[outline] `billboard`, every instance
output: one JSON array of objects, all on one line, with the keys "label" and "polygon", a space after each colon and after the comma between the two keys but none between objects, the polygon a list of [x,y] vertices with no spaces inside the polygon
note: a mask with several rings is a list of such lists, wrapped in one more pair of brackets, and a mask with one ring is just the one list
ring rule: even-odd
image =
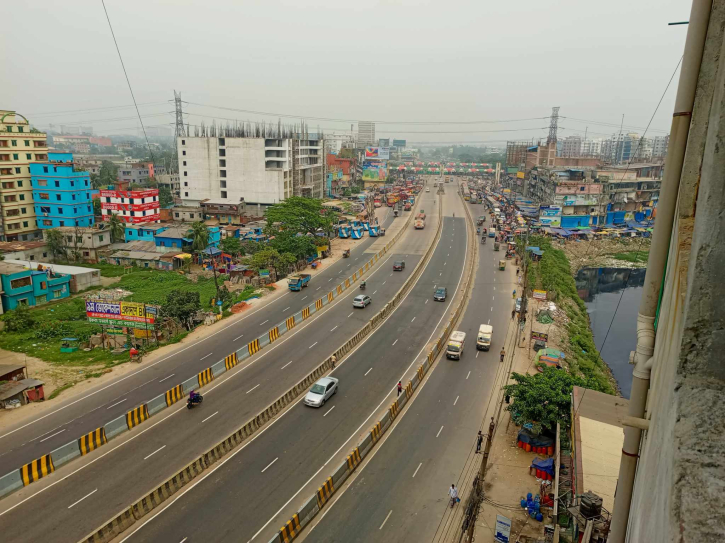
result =
[{"label": "billboard", "polygon": [[407,141],[406,140],[394,139],[392,145],[394,147],[399,148],[397,149],[405,148],[406,146]]},{"label": "billboard", "polygon": [[387,167],[387,163],[383,162],[379,162],[363,161],[363,181],[386,181],[388,176]]},{"label": "billboard", "polygon": [[389,147],[365,147],[365,159],[382,160],[389,160],[390,156],[390,151]]},{"label": "billboard", "polygon": [[556,227],[561,227],[561,206],[555,205],[541,205],[539,212],[539,220],[541,224],[545,226]]},{"label": "billboard", "polygon": [[148,306],[144,303],[132,302],[101,301],[95,300],[86,300],[86,313],[88,318],[88,322],[110,326],[119,327],[144,328],[149,324],[154,324],[159,309],[155,306]]},{"label": "billboard", "polygon": [[380,138],[378,141],[379,146],[384,147],[389,147],[390,145],[390,139],[388,138],[384,139]]}]

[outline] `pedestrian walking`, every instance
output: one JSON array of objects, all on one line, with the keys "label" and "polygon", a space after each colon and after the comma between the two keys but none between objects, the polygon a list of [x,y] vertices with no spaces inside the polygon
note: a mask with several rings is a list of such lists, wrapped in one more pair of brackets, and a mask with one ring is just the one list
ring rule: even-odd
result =
[{"label": "pedestrian walking", "polygon": [[334,368],[336,367],[337,357],[333,354],[331,357],[332,368]]},{"label": "pedestrian walking", "polygon": [[[512,321],[515,317],[515,315],[516,311],[515,308],[513,310],[512,308],[511,316]],[[334,363],[333,366],[334,368]]]},{"label": "pedestrian walking", "polygon": [[520,271],[519,267],[518,269],[517,267],[516,273],[517,277],[519,275]]},{"label": "pedestrian walking", "polygon": [[500,352],[500,361],[503,362],[505,357],[505,350],[502,348]]},{"label": "pedestrian walking", "polygon": [[512,293],[512,296],[514,300],[516,297],[516,290],[514,289]]},{"label": "pedestrian walking", "polygon": [[402,391],[402,383],[400,380],[397,385],[397,394],[399,397]]},{"label": "pedestrian walking", "polygon": [[476,451],[477,454],[481,452],[481,447],[483,439],[483,435],[480,429],[478,432],[477,438]]}]

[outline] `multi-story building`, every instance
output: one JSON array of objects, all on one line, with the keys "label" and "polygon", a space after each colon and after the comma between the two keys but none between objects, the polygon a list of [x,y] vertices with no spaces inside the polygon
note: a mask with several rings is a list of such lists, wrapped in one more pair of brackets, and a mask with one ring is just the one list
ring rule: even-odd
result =
[{"label": "multi-story building", "polygon": [[669,135],[664,136],[655,136],[652,141],[652,158],[662,158],[666,157],[669,141]]},{"label": "multi-story building", "polygon": [[358,121],[357,146],[359,147],[374,146],[377,142],[375,135],[375,123],[368,121]]},{"label": "multi-story building", "polygon": [[[62,235],[61,242],[63,248],[68,255],[82,260],[86,262],[95,263],[99,261],[99,253],[104,251],[111,243],[111,235],[104,224],[100,224],[87,227],[60,227],[56,228]],[[49,230],[45,229],[43,234],[47,237]]]},{"label": "multi-story building", "polygon": [[166,173],[160,174],[158,173],[154,176],[159,185],[163,185],[168,186],[173,196],[179,197],[181,185],[180,184],[180,178],[178,173]]},{"label": "multi-story building", "polygon": [[197,205],[204,200],[228,200],[234,204],[243,201],[248,205],[270,206],[292,196],[323,198],[323,140],[315,134],[282,138],[242,137],[179,137],[177,143],[178,147],[180,186],[181,197],[185,204]]},{"label": "multi-story building", "polygon": [[561,148],[558,156],[567,157],[577,157],[582,156],[582,138],[579,136],[568,136],[561,141]]},{"label": "multi-story building", "polygon": [[46,135],[31,127],[27,119],[14,111],[0,110],[0,241],[25,241],[43,238],[36,222],[31,182],[30,163],[47,160],[48,149]]},{"label": "multi-story building", "polygon": [[136,184],[142,184],[151,177],[155,176],[154,164],[150,162],[139,162],[127,164],[119,169],[117,173],[117,178],[119,183]]},{"label": "multi-story building", "polygon": [[37,225],[40,229],[44,229],[68,226],[92,226],[94,222],[92,195],[96,192],[91,186],[89,173],[85,171],[76,171],[72,153],[49,152],[47,161],[30,164],[31,181]]},{"label": "multi-story building", "polygon": [[602,144],[603,140],[601,139],[592,139],[594,140],[585,139],[582,141],[581,150],[581,154],[578,156],[591,157],[597,157],[601,156],[602,152]]},{"label": "multi-story building", "polygon": [[55,272],[50,269],[46,270],[32,269],[18,263],[0,262],[0,296],[4,312],[12,310],[20,305],[31,306],[41,305],[47,302],[69,297],[71,276]]},{"label": "multi-story building", "polygon": [[117,215],[124,223],[139,223],[160,222],[159,210],[160,206],[158,189],[128,190],[100,190],[102,219],[107,222],[112,215]]}]

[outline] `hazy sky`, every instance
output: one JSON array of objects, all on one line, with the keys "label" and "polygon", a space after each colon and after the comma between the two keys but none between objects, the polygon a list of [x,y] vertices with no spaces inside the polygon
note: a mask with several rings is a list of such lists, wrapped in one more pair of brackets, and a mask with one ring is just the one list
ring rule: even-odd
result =
[{"label": "hazy sky", "polygon": [[[494,121],[539,119],[482,124],[377,124],[377,136],[406,138],[410,142],[482,142],[545,137],[552,106],[561,106],[560,137],[584,133],[587,126],[591,137],[606,137],[617,130],[623,113],[625,129],[642,133],[682,54],[687,26],[667,26],[667,22],[688,20],[691,3],[681,0],[469,0],[369,0],[352,2],[343,0],[106,0],[106,5],[136,98],[146,126],[171,126],[173,89],[182,93],[190,124],[215,118],[277,121],[278,117],[205,107],[198,104],[254,111],[336,119],[342,122],[310,120],[309,125],[331,131],[350,130],[350,120],[399,121]],[[15,3],[6,11],[0,45],[3,78],[1,109],[15,109],[40,127],[70,123],[91,125],[100,134],[133,133],[139,125],[128,89],[100,0],[66,0],[54,8],[49,0]],[[648,135],[661,135],[669,130],[679,72],[664,99]]]}]

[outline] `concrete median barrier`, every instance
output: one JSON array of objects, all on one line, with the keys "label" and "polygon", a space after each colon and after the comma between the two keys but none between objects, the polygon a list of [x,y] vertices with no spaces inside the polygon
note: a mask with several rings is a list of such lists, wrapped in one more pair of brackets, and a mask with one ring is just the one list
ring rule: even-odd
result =
[{"label": "concrete median barrier", "polygon": [[19,469],[17,469],[1,477],[0,478],[0,497],[3,497],[23,487],[23,483]]},{"label": "concrete median barrier", "polygon": [[[76,443],[79,449],[81,455],[85,455],[107,443],[104,427],[101,427],[81,437]],[[60,465],[56,463],[54,458],[54,465]]]},{"label": "concrete median barrier", "polygon": [[[167,407],[172,405],[181,399],[183,395],[183,385],[179,384],[168,390],[164,395],[164,399]],[[148,409],[151,411],[151,408]]]},{"label": "concrete median barrier", "polygon": [[54,471],[54,466],[49,453],[31,462],[24,465],[20,468],[20,474],[24,487],[48,475]]},{"label": "concrete median barrier", "polygon": [[116,437],[122,433],[128,431],[128,428],[126,422],[126,415],[121,415],[121,416],[107,423],[104,427],[107,439],[110,440]]},{"label": "concrete median barrier", "polygon": [[68,462],[73,459],[82,455],[81,449],[79,447],[79,441],[73,441],[53,450],[50,454],[53,465],[56,468]]},{"label": "concrete median barrier", "polygon": [[129,430],[140,424],[149,418],[147,406],[145,403],[131,410],[126,413],[126,420],[127,426]]},{"label": "concrete median barrier", "polygon": [[317,505],[317,501],[315,496],[311,496],[305,504],[299,509],[298,515],[300,519],[301,526],[303,527],[316,515],[319,510],[319,506]]},{"label": "concrete median barrier", "polygon": [[[147,406],[150,417],[169,406],[171,404],[167,404],[167,400],[166,396],[167,393],[157,396],[153,398],[147,402]],[[179,400],[181,395],[181,389],[180,385],[171,390],[178,392]]]},{"label": "concrete median barrier", "polygon": [[225,360],[221,360],[211,366],[210,369],[215,379],[219,377],[227,371],[226,362]]},{"label": "concrete median barrier", "polygon": [[182,392],[184,396],[188,395],[191,390],[195,390],[198,386],[198,376],[193,377],[188,379],[182,382]]}]

